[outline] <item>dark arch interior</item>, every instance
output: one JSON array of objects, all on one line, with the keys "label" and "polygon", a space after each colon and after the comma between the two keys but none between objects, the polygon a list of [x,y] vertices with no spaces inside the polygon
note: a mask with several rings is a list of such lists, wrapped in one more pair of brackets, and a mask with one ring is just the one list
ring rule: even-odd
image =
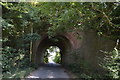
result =
[{"label": "dark arch interior", "polygon": [[67,53],[70,49],[71,51],[71,46],[70,42],[66,37],[59,35],[57,36],[53,37],[55,38],[50,39],[47,37],[42,40],[39,45],[37,50],[36,57],[36,64],[40,65],[43,64],[44,64],[44,53],[47,47],[48,48],[50,46],[56,46],[60,48],[61,52],[61,63],[63,66],[66,62],[66,60],[65,60],[67,56]]}]

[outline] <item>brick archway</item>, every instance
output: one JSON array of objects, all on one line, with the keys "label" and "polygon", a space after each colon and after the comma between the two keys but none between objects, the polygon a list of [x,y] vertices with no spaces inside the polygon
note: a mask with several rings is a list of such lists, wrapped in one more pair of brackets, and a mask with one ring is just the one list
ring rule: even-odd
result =
[{"label": "brick archway", "polygon": [[44,53],[47,47],[48,48],[50,46],[56,46],[60,48],[61,52],[61,64],[63,65],[67,63],[68,61],[67,60],[68,58],[67,53],[68,55],[70,51],[71,53],[72,47],[70,40],[66,37],[62,35],[58,35],[53,38],[58,40],[56,41],[55,41],[51,39],[48,38],[48,36],[45,37],[40,41],[36,51],[35,62],[35,64],[39,65],[38,66],[42,64],[44,64]]},{"label": "brick archway", "polygon": [[[77,63],[77,64],[81,62],[81,61],[86,64],[89,65],[89,71],[90,69],[93,73],[94,72],[102,74],[105,72],[103,68],[99,65],[102,62],[104,62],[103,57],[104,59],[104,55],[99,51],[102,50],[107,51],[111,51],[114,47],[115,46],[115,42],[111,40],[107,39],[106,39],[103,37],[98,36],[96,31],[86,31],[82,32],[79,32],[80,38],[81,39],[77,38],[77,34],[76,32],[72,32],[61,34],[54,37],[60,41],[56,42],[55,42],[49,39],[47,35],[48,34],[42,34],[42,36],[40,40],[35,42],[33,45],[33,51],[32,58],[32,62],[38,66],[44,63],[43,58],[44,60],[44,56],[43,55],[45,50],[50,46],[58,46],[61,50],[61,57],[62,65],[69,65],[69,64],[71,65],[75,63]],[[76,55],[77,58],[76,59],[74,55]],[[80,52],[77,52],[78,51]]]}]

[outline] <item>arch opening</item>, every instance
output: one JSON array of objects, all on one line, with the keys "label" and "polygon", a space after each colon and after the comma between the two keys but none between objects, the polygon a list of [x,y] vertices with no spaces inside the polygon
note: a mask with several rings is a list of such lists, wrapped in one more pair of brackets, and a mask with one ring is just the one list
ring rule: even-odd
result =
[{"label": "arch opening", "polygon": [[59,47],[57,46],[50,46],[47,48],[46,49],[44,53],[44,64],[48,63],[61,64],[61,52],[60,54],[61,51]]},{"label": "arch opening", "polygon": [[50,39],[49,40],[48,36],[43,38],[40,42],[38,48],[37,46],[37,51],[35,57],[35,64],[39,66],[45,63],[44,60],[44,55],[47,49],[51,47],[49,46],[57,46],[60,50],[60,55],[61,59],[60,64],[63,65],[67,63],[68,61],[66,60],[70,58],[68,58],[69,52],[71,52],[71,47],[72,47],[70,42],[69,39],[68,40],[65,36],[59,35],[55,36],[54,38]]}]

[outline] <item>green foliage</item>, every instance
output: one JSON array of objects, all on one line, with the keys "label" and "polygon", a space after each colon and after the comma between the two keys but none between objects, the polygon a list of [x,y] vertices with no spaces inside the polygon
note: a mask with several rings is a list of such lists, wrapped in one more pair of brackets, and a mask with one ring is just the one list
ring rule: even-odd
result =
[{"label": "green foliage", "polygon": [[40,38],[39,34],[35,33],[31,33],[33,34],[27,34],[23,36],[23,38],[25,41],[29,41],[30,42],[31,41],[35,41],[40,39]]},{"label": "green foliage", "polygon": [[[106,36],[113,38],[118,38],[120,37],[118,34],[120,31],[120,25],[119,23],[120,15],[118,15],[120,11],[118,10],[120,10],[119,5],[120,7],[119,3],[104,3],[98,2],[100,3],[96,3],[90,2],[92,3],[71,2],[67,2],[69,3],[62,2],[56,3],[57,2],[49,3],[44,3],[38,2],[37,4],[31,3],[24,3],[20,2],[22,3],[2,3],[3,7],[3,13],[4,13],[3,17],[5,20],[5,22],[9,23],[13,28],[18,29],[19,33],[21,33],[20,30],[21,32],[24,28],[25,31],[23,31],[28,33],[31,24],[33,24],[34,28],[34,30],[37,32],[43,31],[47,32],[49,36],[54,36],[60,33],[62,33],[68,31],[75,31],[79,29],[82,30],[89,29],[93,29],[99,32],[98,33],[98,34]],[[28,30],[28,31],[26,30],[27,28]],[[14,33],[16,33],[15,30]],[[17,18],[17,22],[16,20]]]},{"label": "green foliage", "polygon": [[119,78],[120,76],[119,77],[120,67],[119,68],[120,63],[119,60],[120,62],[120,51],[115,48],[114,49],[114,50],[110,52],[104,52],[106,55],[107,56],[103,59],[105,59],[105,64],[104,62],[103,66],[109,73],[106,75],[110,78]]},{"label": "green foliage", "polygon": [[30,64],[29,59],[28,55],[27,57],[27,52],[25,50],[21,49],[17,50],[18,49],[14,49],[10,47],[6,47],[2,49],[2,60],[3,58],[2,63],[2,70],[3,78],[23,78],[27,75],[32,71],[34,70],[33,64]]},{"label": "green foliage", "polygon": [[2,79],[6,78],[4,79],[8,78],[6,79],[11,78],[24,78],[30,73],[35,70],[33,67],[27,67],[25,68],[21,68],[23,69],[19,68],[15,69],[15,70],[12,74],[10,73],[3,73],[3,75]]},{"label": "green foliage", "polygon": [[56,63],[59,63],[60,65],[61,61],[61,57],[59,52],[57,52],[53,61]]},{"label": "green foliage", "polygon": [[25,67],[30,66],[29,57],[28,59],[27,55],[24,54],[28,53],[24,50],[19,49],[19,50],[14,49],[10,47],[6,47],[2,49],[2,58],[3,58],[2,62],[3,72],[2,70],[3,74],[13,74],[17,69],[22,68],[24,69]]},{"label": "green foliage", "polygon": [[47,50],[44,54],[44,63],[48,63],[48,58],[49,54]]},{"label": "green foliage", "polygon": [[[69,31],[75,31],[79,29],[82,30],[88,29],[92,29],[98,31],[98,35],[99,34],[113,38],[119,38],[120,36],[118,34],[120,31],[119,23],[120,17],[120,15],[116,15],[119,14],[119,3],[100,3],[102,2],[96,3],[77,3],[79,2],[75,3],[76,2],[62,3],[64,2],[57,3],[53,2],[55,3],[44,3],[40,6],[43,13],[49,14],[48,17],[50,17],[49,23],[53,25],[48,29],[48,34],[50,34],[50,36],[53,36],[59,33]],[[58,7],[59,6],[61,7]]]},{"label": "green foliage", "polygon": [[[3,77],[5,78],[5,77],[8,77],[8,76],[13,78],[17,76],[19,78],[20,77],[20,74],[27,74],[27,72],[26,71],[27,69],[24,68],[29,68],[34,66],[31,65],[30,59],[29,59],[30,57],[29,57],[29,46],[30,46],[30,43],[27,43],[31,41],[35,41],[40,39],[40,35],[38,35],[37,33],[33,33],[31,34],[31,29],[34,25],[36,29],[33,28],[34,30],[38,30],[39,28],[38,28],[38,25],[39,25],[44,22],[40,20],[40,16],[42,16],[42,15],[40,15],[40,12],[39,9],[36,8],[34,5],[31,4],[31,3],[18,3],[16,2],[16,3],[2,3],[0,2],[0,4],[2,4],[2,12],[3,14],[1,20],[2,20],[2,33],[3,33],[2,40],[3,40],[3,49],[2,48],[3,58]],[[28,71],[31,71],[33,69],[31,68],[31,70]],[[39,18],[38,15],[40,15]],[[17,73],[19,73],[18,75]],[[24,72],[24,73],[21,73]]]}]

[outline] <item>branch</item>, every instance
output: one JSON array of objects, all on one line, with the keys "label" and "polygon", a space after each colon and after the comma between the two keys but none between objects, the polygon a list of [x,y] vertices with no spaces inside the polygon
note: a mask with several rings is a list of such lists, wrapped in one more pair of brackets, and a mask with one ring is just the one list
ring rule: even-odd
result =
[{"label": "branch", "polygon": [[102,13],[105,18],[106,18],[107,22],[108,23],[113,26],[115,26],[115,24],[111,22],[107,15],[106,14],[106,13],[100,10],[95,8],[92,2],[92,9],[101,13],[101,15]]}]

